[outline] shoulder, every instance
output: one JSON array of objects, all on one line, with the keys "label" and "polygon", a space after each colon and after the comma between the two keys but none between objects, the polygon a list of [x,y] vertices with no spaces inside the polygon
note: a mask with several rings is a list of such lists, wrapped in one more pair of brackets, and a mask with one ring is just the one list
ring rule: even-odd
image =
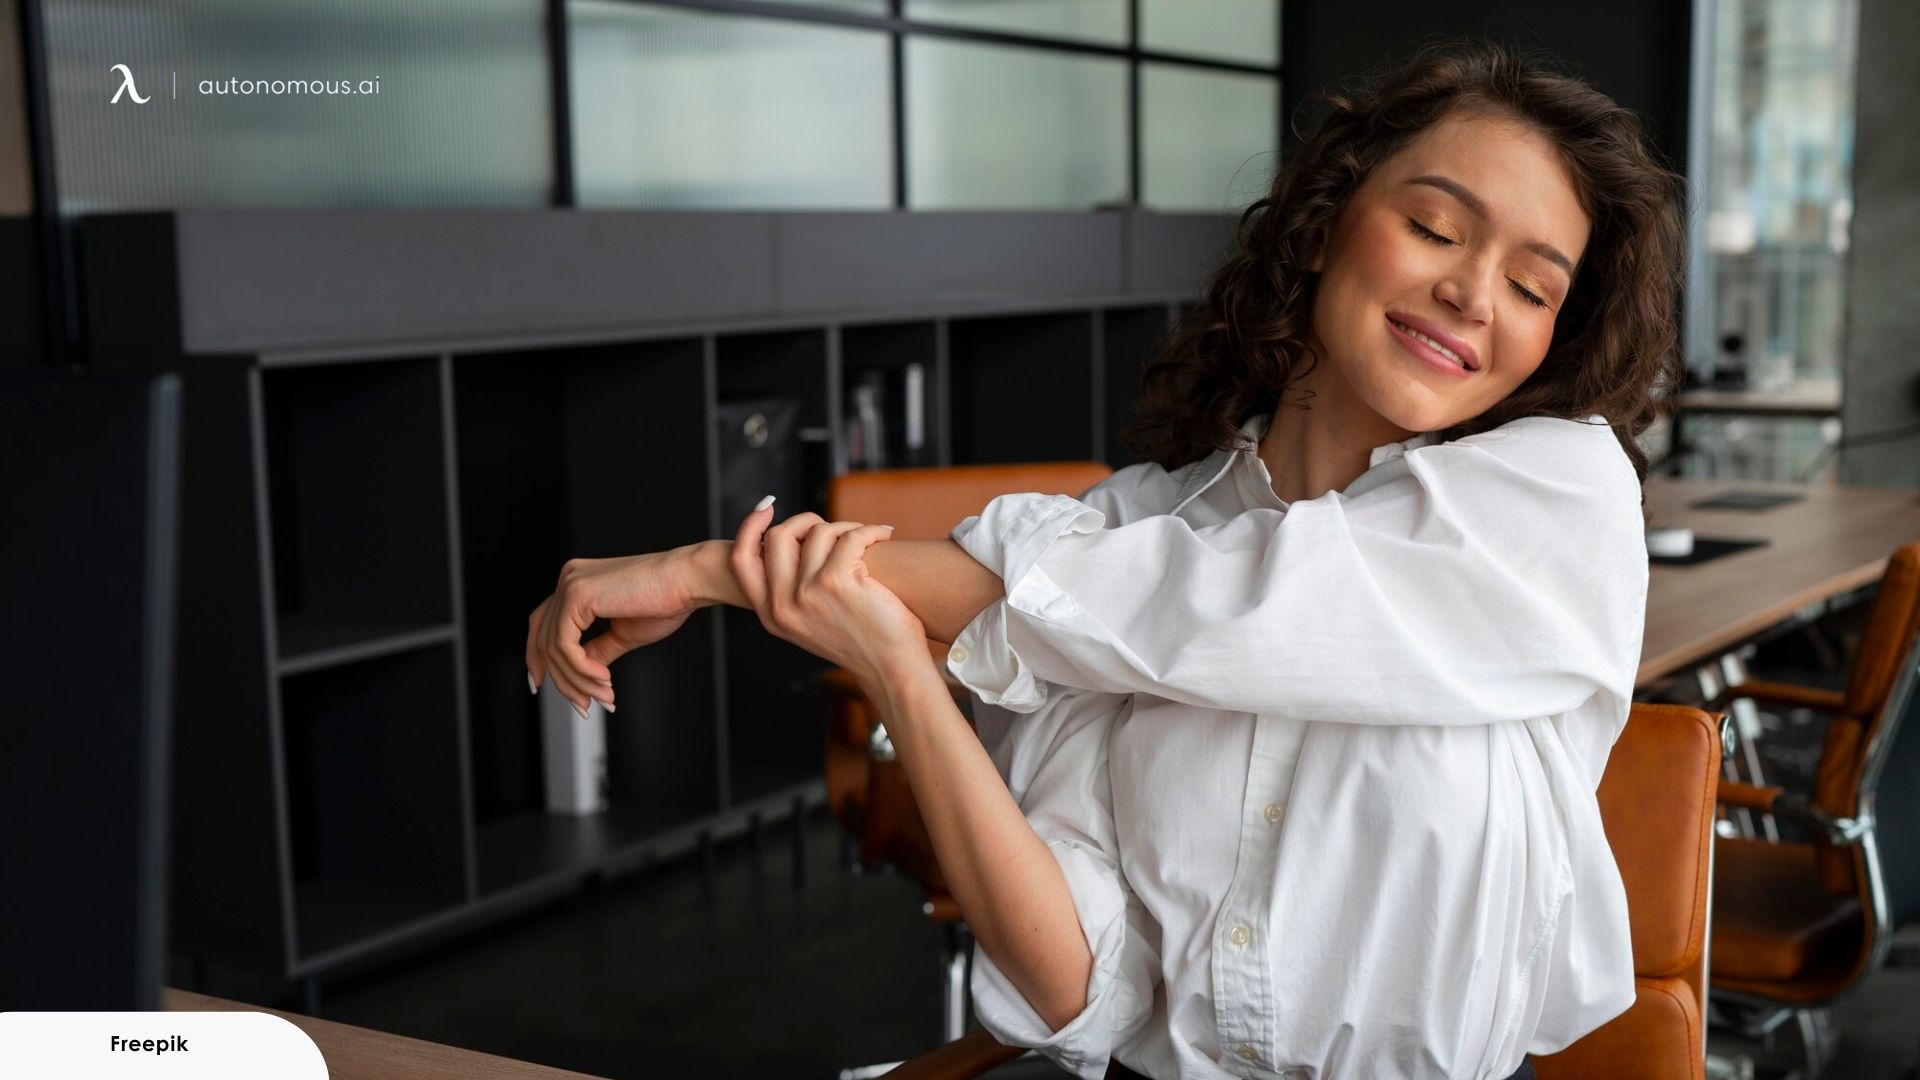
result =
[{"label": "shoulder", "polygon": [[1184,479],[1201,461],[1169,471],[1160,465],[1150,462],[1124,466],[1078,496],[1080,501],[1105,515],[1107,527],[1117,527],[1147,517],[1169,513],[1176,502]]},{"label": "shoulder", "polygon": [[1415,449],[1407,455],[1410,467],[1428,466],[1495,483],[1504,482],[1534,490],[1544,497],[1560,496],[1640,504],[1641,488],[1639,477],[1613,429],[1601,416],[1576,420],[1551,417],[1522,417],[1487,431]]}]

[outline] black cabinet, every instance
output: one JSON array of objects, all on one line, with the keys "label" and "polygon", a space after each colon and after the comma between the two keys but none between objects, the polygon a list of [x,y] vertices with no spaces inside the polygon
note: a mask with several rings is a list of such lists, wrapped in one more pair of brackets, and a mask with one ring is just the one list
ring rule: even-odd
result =
[{"label": "black cabinet", "polygon": [[[618,712],[608,717],[609,809],[583,817],[546,812],[538,701],[525,686],[525,623],[569,557],[625,556],[732,534],[742,508],[780,485],[779,515],[821,509],[830,478],[881,453],[889,465],[1096,459],[1125,463],[1115,435],[1131,406],[1140,368],[1202,280],[1233,219],[1117,215],[277,212],[110,215],[81,221],[88,327],[96,367],[179,371],[185,411],[173,866],[176,955],[249,965],[282,976],[311,976],[660,858],[821,796],[822,662],[765,634],[749,612],[702,611],[673,637],[613,663]],[[741,448],[767,456],[749,468],[731,468]]]}]

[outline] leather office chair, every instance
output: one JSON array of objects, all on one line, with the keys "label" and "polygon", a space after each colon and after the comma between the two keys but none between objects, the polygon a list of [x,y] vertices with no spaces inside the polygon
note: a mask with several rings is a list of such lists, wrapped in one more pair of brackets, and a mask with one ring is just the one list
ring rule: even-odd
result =
[{"label": "leather office chair", "polygon": [[[1612,750],[1598,793],[1601,815],[1626,888],[1638,995],[1635,1003],[1624,1013],[1557,1054],[1531,1059],[1539,1080],[1592,1080],[1633,1077],[1637,1080],[1702,1080],[1705,1056],[1702,991],[1708,932],[1715,789],[1726,742],[1725,717],[1685,706],[1635,704],[1624,732]],[[913,1059],[888,1075],[890,1080],[962,1080],[982,1074],[1021,1055],[1021,1050],[1001,1045],[982,1029]]]},{"label": "leather office chair", "polygon": [[[963,1032],[966,995],[965,972],[969,953],[959,913],[936,862],[929,836],[875,710],[850,674],[838,668],[822,677],[832,699],[825,758],[825,782],[829,807],[857,841],[862,864],[890,863],[921,885],[927,894],[925,913],[947,929],[943,1002],[944,1029],[950,1039]],[[827,518],[894,525],[894,539],[944,539],[961,519],[981,511],[996,495],[1019,492],[1077,495],[1111,474],[1110,467],[1093,461],[865,471],[836,476],[829,487]],[[967,692],[949,677],[949,687],[964,710],[969,700]],[[928,642],[935,659],[944,662],[946,645]]]},{"label": "leather office chair", "polygon": [[[1902,717],[1915,709],[1915,668],[1920,656],[1920,543],[1901,548],[1889,559],[1843,692],[1759,680],[1732,687],[1715,702],[1745,698],[1764,704],[1816,710],[1830,717],[1811,794],[1723,781],[1721,805],[1772,814],[1804,826],[1812,840],[1769,842],[1763,838],[1723,837],[1718,841],[1712,970],[1713,996],[1745,1012],[1750,1034],[1770,1028],[1783,1007],[1798,1019],[1810,1072],[1816,1072],[1833,1049],[1809,1011],[1850,991],[1885,961],[1893,930],[1920,913],[1920,861],[1912,855],[1920,786],[1913,782],[1920,756],[1920,733]],[[1878,780],[1891,770],[1896,782],[1883,792]]]}]

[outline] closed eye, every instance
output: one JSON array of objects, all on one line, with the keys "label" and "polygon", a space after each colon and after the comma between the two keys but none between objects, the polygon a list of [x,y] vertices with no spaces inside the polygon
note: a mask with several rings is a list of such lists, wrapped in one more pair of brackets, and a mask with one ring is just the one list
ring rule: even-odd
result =
[{"label": "closed eye", "polygon": [[[1443,245],[1452,245],[1454,241],[1430,230],[1414,219],[1408,217],[1407,222],[1413,232],[1425,239]],[[1547,303],[1528,290],[1509,279],[1509,284],[1527,303],[1539,308],[1550,307]]]}]

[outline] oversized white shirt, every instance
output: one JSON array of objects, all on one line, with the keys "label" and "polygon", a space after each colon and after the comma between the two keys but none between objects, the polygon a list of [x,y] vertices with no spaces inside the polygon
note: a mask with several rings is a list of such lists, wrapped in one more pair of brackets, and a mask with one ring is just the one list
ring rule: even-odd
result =
[{"label": "oversized white shirt", "polygon": [[1647,581],[1639,480],[1612,432],[1597,416],[1585,422],[1533,417],[1444,444],[1423,436],[1374,449],[1368,471],[1343,490],[1286,505],[1255,451],[1265,417],[1241,428],[1241,445],[1170,472],[1152,464],[1126,467],[1081,496],[1004,495],[952,533],[965,550],[1004,579],[1006,592],[954,641],[948,668],[973,690],[980,732],[1024,813],[1063,867],[1094,961],[1084,1013],[1054,1033],[985,954],[977,952],[972,989],[977,1016],[1003,1043],[1034,1047],[1076,1075],[1100,1078],[1112,1057],[1153,1078],[1505,1078],[1528,1053],[1552,1053],[1628,1008],[1635,994],[1625,896],[1594,794],[1628,709],[1640,651]]}]

